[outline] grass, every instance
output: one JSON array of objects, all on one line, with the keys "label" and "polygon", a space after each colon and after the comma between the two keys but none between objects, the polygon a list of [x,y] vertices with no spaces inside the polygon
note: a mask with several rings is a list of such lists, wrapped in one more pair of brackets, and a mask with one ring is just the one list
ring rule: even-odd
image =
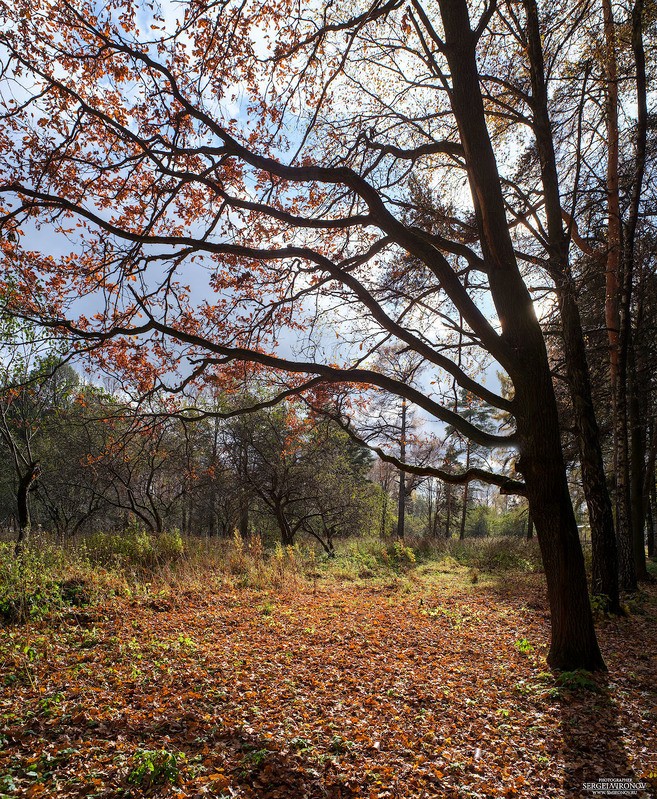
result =
[{"label": "grass", "polygon": [[[42,619],[52,612],[71,612],[114,596],[130,598],[144,597],[165,611],[173,599],[189,592],[250,589],[272,592],[316,590],[325,585],[381,586],[387,590],[412,593],[440,584],[442,591],[456,590],[466,585],[505,586],[505,575],[530,575],[543,571],[537,542],[519,538],[382,540],[378,538],[347,539],[337,542],[335,557],[329,557],[308,542],[285,548],[275,542],[267,547],[259,536],[244,540],[236,533],[231,539],[182,536],[177,530],[156,536],[134,527],[121,533],[98,533],[61,542],[45,534],[33,537],[20,559],[13,558],[13,543],[0,541],[0,624]],[[271,609],[265,604],[262,615],[269,616]]]},{"label": "grass", "polygon": [[244,540],[236,534],[232,539],[183,537],[176,531],[154,535],[134,527],[122,533],[100,533],[61,542],[45,534],[33,537],[19,559],[14,558],[12,542],[0,542],[0,621],[7,623],[37,620],[51,612],[79,608],[111,596],[150,596],[156,601],[167,602],[167,596],[185,591],[210,591],[222,589],[296,590],[328,583],[384,584],[411,591],[420,584],[474,582],[510,571],[532,573],[541,570],[540,557],[536,544],[517,539],[419,540],[405,542],[375,539],[359,539],[339,542],[335,557],[328,557],[307,543],[285,548],[276,543],[266,548],[259,536]]}]

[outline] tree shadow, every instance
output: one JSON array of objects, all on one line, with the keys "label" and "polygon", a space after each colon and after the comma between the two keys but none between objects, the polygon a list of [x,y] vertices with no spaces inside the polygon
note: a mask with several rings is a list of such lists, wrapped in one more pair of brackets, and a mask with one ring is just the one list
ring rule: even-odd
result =
[{"label": "tree shadow", "polygon": [[[620,795],[640,797],[657,797],[657,780],[649,777],[650,765],[638,752],[628,751],[620,724],[619,708],[613,697],[608,676],[603,674],[592,676],[584,672],[563,672],[555,674],[559,695],[563,749],[558,753],[564,764],[563,791],[565,797],[586,797]],[[604,791],[601,782],[621,779],[647,785],[634,793],[628,785],[614,794],[610,788]],[[589,786],[597,783],[596,790]]]}]

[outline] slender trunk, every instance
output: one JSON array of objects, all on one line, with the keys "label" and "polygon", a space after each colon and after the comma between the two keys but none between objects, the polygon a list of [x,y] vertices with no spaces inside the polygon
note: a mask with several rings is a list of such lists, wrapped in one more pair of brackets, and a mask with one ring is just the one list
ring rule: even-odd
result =
[{"label": "slender trunk", "polygon": [[384,490],[383,497],[381,518],[380,533],[380,538],[384,539],[386,534],[386,530],[387,512],[389,496],[387,488]]},{"label": "slender trunk", "polygon": [[446,503],[446,510],[445,533],[445,538],[451,538],[451,511],[452,489],[452,485],[448,483],[445,487]]},{"label": "slender trunk", "polygon": [[650,495],[647,510],[647,537],[648,555],[652,560],[655,556],[655,537],[656,539],[655,530],[655,508],[654,489],[650,493]]},{"label": "slender trunk", "polygon": [[618,561],[612,505],[606,480],[599,427],[597,422],[592,395],[585,341],[569,259],[569,238],[563,227],[558,171],[548,104],[548,94],[537,6],[535,0],[525,0],[527,15],[527,32],[532,88],[531,104],[534,122],[534,131],[540,160],[550,247],[551,272],[555,282],[563,330],[564,352],[568,383],[576,426],[583,485],[588,510],[592,545],[592,593],[607,597],[608,610],[620,613],[618,574]]},{"label": "slender trunk", "polygon": [[[462,541],[465,537],[465,532],[469,493],[469,483],[466,482],[464,486],[463,495],[463,501],[460,526],[459,537]],[[471,444],[468,439],[466,453],[466,472],[470,466]]]},{"label": "slender trunk", "polygon": [[432,525],[432,529],[431,531],[432,537],[437,538],[439,534],[439,487],[441,486],[436,482],[435,489],[434,508]]},{"label": "slender trunk", "polygon": [[633,181],[625,233],[623,289],[621,298],[619,352],[619,378],[618,393],[620,404],[617,425],[621,442],[623,489],[621,496],[625,503],[625,517],[627,526],[625,547],[632,549],[632,563],[623,563],[628,572],[622,576],[630,589],[636,588],[636,581],[649,579],[646,566],[644,535],[645,519],[643,493],[645,462],[645,420],[641,420],[637,367],[635,359],[633,321],[632,317],[635,263],[635,244],[645,169],[648,119],[647,104],[647,81],[642,26],[643,0],[636,0],[632,12],[632,47],[636,71],[637,119]]},{"label": "slender trunk", "polygon": [[[404,539],[405,531],[405,514],[407,493],[406,488],[406,476],[404,471],[400,470],[399,475],[398,517],[397,532],[397,538]],[[406,400],[402,397],[401,408],[400,447],[400,460],[404,463],[406,455],[406,430],[407,408]]]},{"label": "slender trunk", "polygon": [[634,360],[634,347],[630,341],[630,360],[632,364],[628,389],[629,397],[628,410],[630,445],[630,488],[632,535],[635,569],[638,580],[643,581],[651,580],[647,570],[645,544],[646,503],[644,501],[644,487],[646,446],[644,426],[641,422],[641,416],[637,382],[636,367]]},{"label": "slender trunk", "polygon": [[619,181],[618,85],[616,50],[616,34],[611,0],[602,0],[603,20],[605,44],[605,72],[606,84],[605,109],[607,141],[607,218],[608,226],[605,280],[605,316],[608,338],[612,392],[615,394],[618,380],[618,359],[620,327],[619,297],[621,288],[620,274],[621,254],[621,223]]},{"label": "slender trunk", "polygon": [[470,27],[467,3],[463,0],[439,0],[445,35],[445,51],[452,79],[451,101],[464,151],[479,230],[483,255],[488,267],[490,290],[502,328],[502,335],[511,353],[509,371],[515,388],[514,407],[518,430],[520,455],[516,465],[525,478],[527,494],[541,549],[551,611],[552,636],[548,662],[553,668],[568,669],[584,668],[592,670],[605,667],[597,642],[589,600],[583,555],[567,483],[556,401],[543,335],[535,315],[532,300],[518,268],[508,227],[498,168],[487,128],[476,62],[476,38]]},{"label": "slender trunk", "polygon": [[618,542],[620,581],[623,590],[632,592],[637,590],[637,575],[633,535],[630,472],[630,457],[628,435],[628,421],[626,383],[627,379],[626,360],[623,356],[618,361],[618,375],[619,381],[617,386],[614,419],[615,471],[616,494],[615,498],[617,535]]},{"label": "slender trunk", "polygon": [[578,308],[571,292],[561,293],[559,300],[562,318],[566,358],[566,366],[577,429],[583,488],[587,505],[591,535],[592,557],[592,590],[594,594],[607,597],[608,610],[613,613],[620,613],[618,566],[618,551],[612,504],[606,479],[599,427],[597,423],[591,391],[585,345]]},{"label": "slender trunk", "polygon": [[533,518],[531,513],[528,509],[527,522],[527,540],[532,540],[534,536],[534,527]]},{"label": "slender trunk", "polygon": [[247,539],[249,532],[249,499],[248,494],[245,488],[241,486],[239,493],[239,497],[240,523],[239,528],[241,539]]},{"label": "slender trunk", "polygon": [[606,82],[605,113],[607,140],[607,247],[605,281],[605,319],[608,337],[610,372],[613,412],[616,530],[618,545],[620,581],[624,590],[636,590],[636,577],[631,530],[628,441],[627,436],[627,417],[625,387],[627,362],[621,355],[621,304],[619,300],[622,287],[620,272],[621,262],[621,222],[619,182],[618,78],[617,73],[615,24],[611,0],[602,0],[605,53],[604,65]]}]

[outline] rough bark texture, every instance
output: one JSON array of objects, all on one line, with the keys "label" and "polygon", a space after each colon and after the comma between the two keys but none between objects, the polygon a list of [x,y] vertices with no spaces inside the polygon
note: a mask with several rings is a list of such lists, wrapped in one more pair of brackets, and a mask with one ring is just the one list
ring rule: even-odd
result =
[{"label": "rough bark texture", "polygon": [[553,667],[563,669],[601,669],[604,663],[597,643],[589,601],[583,555],[567,484],[556,402],[543,335],[535,315],[531,298],[519,272],[508,228],[497,166],[486,124],[475,54],[476,38],[471,29],[465,0],[439,0],[446,40],[445,49],[452,79],[451,101],[464,150],[485,260],[488,266],[491,292],[502,326],[503,336],[515,356],[511,376],[515,388],[514,409],[520,441],[519,469],[525,478],[527,493],[542,553],[551,610],[552,638],[548,662]]},{"label": "rough bark texture", "polygon": [[531,103],[534,123],[534,130],[540,161],[550,248],[550,265],[557,292],[563,330],[565,362],[569,389],[577,431],[583,487],[588,509],[592,547],[592,592],[607,597],[608,607],[611,612],[620,613],[617,550],[612,505],[606,480],[599,430],[592,396],[585,341],[569,259],[569,237],[563,227],[558,172],[548,107],[548,95],[537,6],[535,0],[525,0],[527,15],[527,33],[532,89]]},{"label": "rough bark texture", "polygon": [[602,0],[603,17],[604,21],[606,94],[605,101],[607,144],[607,219],[608,223],[606,268],[605,275],[605,317],[609,344],[610,372],[612,391],[615,391],[618,379],[618,353],[620,328],[619,311],[621,248],[621,220],[619,186],[619,139],[618,116],[618,83],[616,55],[616,35],[611,0]]}]

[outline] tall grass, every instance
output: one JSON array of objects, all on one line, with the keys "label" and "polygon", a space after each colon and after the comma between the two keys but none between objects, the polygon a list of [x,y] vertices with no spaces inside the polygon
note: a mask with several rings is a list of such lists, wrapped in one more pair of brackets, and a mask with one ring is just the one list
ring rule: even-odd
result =
[{"label": "tall grass", "polygon": [[44,534],[33,538],[18,559],[14,557],[12,543],[0,543],[0,622],[35,620],[51,611],[92,602],[112,594],[132,595],[140,593],[217,590],[221,588],[295,591],[316,586],[318,581],[358,581],[423,576],[464,569],[495,573],[514,571],[534,572],[542,569],[537,543],[514,538],[395,541],[367,538],[339,541],[334,557],[329,557],[309,543],[284,548],[279,542],[266,547],[260,537],[241,538],[237,532],[231,539],[184,537],[176,530],[156,535],[133,526],[122,533],[99,533],[62,542]]}]

